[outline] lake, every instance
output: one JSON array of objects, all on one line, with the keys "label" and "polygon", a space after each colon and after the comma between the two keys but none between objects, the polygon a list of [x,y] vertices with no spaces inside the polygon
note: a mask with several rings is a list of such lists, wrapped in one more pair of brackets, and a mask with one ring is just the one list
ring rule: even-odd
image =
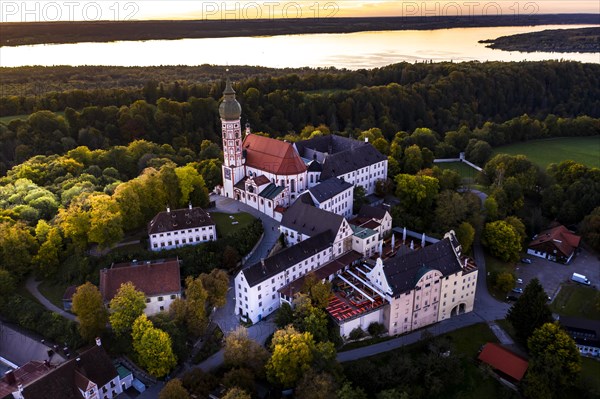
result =
[{"label": "lake", "polygon": [[74,66],[85,65],[138,66],[215,64],[220,65],[253,65],[271,67],[333,67],[354,69],[379,67],[397,62],[448,61],[456,62],[469,61],[532,61],[559,59],[595,63],[600,63],[600,53],[533,53],[511,52],[486,48],[479,40],[496,38],[501,36],[552,29],[561,29],[585,27],[590,25],[548,25],[524,27],[490,27],[368,32],[341,34],[313,34],[274,36],[138,41],[123,41],[104,43],[84,43],[0,47],[0,66],[11,67],[30,65],[70,65]]}]

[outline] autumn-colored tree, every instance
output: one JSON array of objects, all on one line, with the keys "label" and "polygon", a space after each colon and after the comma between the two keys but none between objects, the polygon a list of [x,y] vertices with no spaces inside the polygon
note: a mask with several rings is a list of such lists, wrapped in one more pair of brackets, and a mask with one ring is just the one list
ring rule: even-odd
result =
[{"label": "autumn-colored tree", "polygon": [[294,300],[294,327],[302,332],[310,332],[316,342],[320,342],[328,340],[327,320],[327,316],[324,309],[313,306],[311,298],[305,294],[298,294]]},{"label": "autumn-colored tree", "polygon": [[223,399],[251,399],[251,396],[245,391],[239,388],[235,387],[234,388],[230,388],[223,397]]},{"label": "autumn-colored tree", "polygon": [[528,340],[528,346],[531,358],[530,365],[525,383],[525,392],[529,398],[560,398],[565,397],[566,389],[578,383],[581,370],[581,357],[574,341],[557,323],[545,323],[534,331],[532,335]]},{"label": "autumn-colored tree", "polygon": [[187,304],[186,321],[190,333],[196,336],[200,336],[204,331],[207,325],[206,304],[208,298],[208,294],[202,283],[202,279],[198,277],[194,279],[191,275],[186,278],[186,306]]},{"label": "autumn-colored tree", "polygon": [[102,248],[107,248],[123,239],[123,222],[118,203],[112,198],[105,194],[93,194],[88,198],[90,209],[90,225],[88,233],[88,241],[96,243]]},{"label": "autumn-colored tree", "polygon": [[187,399],[190,397],[188,391],[184,388],[180,379],[176,378],[169,381],[162,389],[159,394],[158,399]]},{"label": "autumn-colored tree", "polygon": [[[223,374],[222,384],[227,388],[231,388],[236,387],[240,388],[249,393],[253,394],[256,389],[255,387],[256,373],[252,370],[248,368],[235,368]],[[264,370],[262,374],[264,375]]]},{"label": "autumn-colored tree", "polygon": [[455,232],[458,240],[462,247],[462,253],[465,254],[469,253],[474,240],[475,234],[475,230],[471,224],[467,222],[462,222],[458,227]]},{"label": "autumn-colored tree", "polygon": [[336,385],[334,379],[330,374],[325,372],[317,373],[310,369],[301,379],[299,382],[295,392],[295,398],[302,399],[328,399],[336,397]]},{"label": "autumn-colored tree", "polygon": [[110,312],[109,320],[113,330],[118,335],[122,335],[130,331],[135,320],[143,313],[146,307],[145,294],[135,289],[134,283],[128,282],[122,284],[116,294],[110,302]]},{"label": "autumn-colored tree", "polygon": [[208,296],[207,300],[210,306],[219,307],[225,305],[227,291],[229,287],[229,277],[225,271],[218,269],[214,269],[208,274],[201,274],[200,276],[203,286],[207,292]]},{"label": "autumn-colored tree", "polygon": [[255,341],[248,337],[248,333],[246,328],[240,326],[235,330],[226,336],[224,342],[224,361],[227,366],[232,367],[245,367],[251,369],[258,375],[264,374],[264,368],[269,356],[267,350]]},{"label": "autumn-colored tree", "polygon": [[55,227],[53,227],[47,232],[45,240],[40,247],[37,253],[32,260],[33,263],[42,276],[49,277],[55,275],[58,270],[60,262],[60,253],[62,249],[62,238],[59,229]]},{"label": "autumn-colored tree", "polygon": [[154,327],[152,322],[147,318],[144,313],[135,320],[132,328],[133,348],[137,356],[139,364],[147,370],[152,375],[156,377],[164,377],[176,364],[176,358],[173,352],[171,338],[167,333]]},{"label": "autumn-colored tree", "polygon": [[17,280],[21,280],[31,269],[31,264],[32,256],[36,251],[38,247],[36,240],[31,234],[28,227],[24,223],[2,222],[0,225],[0,265],[11,273]]},{"label": "autumn-colored tree", "polygon": [[511,225],[504,221],[494,221],[496,222],[487,223],[484,230],[483,238],[483,242],[488,248],[492,255],[506,262],[511,261],[516,261],[522,248],[521,243],[521,239],[518,233]]},{"label": "autumn-colored tree", "polygon": [[72,310],[75,314],[79,322],[79,330],[81,337],[88,341],[91,341],[101,334],[105,328],[108,319],[106,309],[103,302],[102,296],[97,287],[89,282],[78,287],[73,297],[72,306]]},{"label": "autumn-colored tree", "polygon": [[270,381],[281,385],[284,387],[293,387],[310,368],[314,358],[315,344],[311,333],[299,333],[294,327],[289,326],[284,329],[276,331],[273,337],[271,345],[272,351],[272,355],[266,366],[267,375]]}]

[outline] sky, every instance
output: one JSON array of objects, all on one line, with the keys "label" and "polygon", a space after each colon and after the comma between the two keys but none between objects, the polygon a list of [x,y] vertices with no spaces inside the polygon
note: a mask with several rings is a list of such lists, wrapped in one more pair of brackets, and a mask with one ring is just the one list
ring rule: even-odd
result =
[{"label": "sky", "polygon": [[258,0],[254,1],[242,0],[228,1],[212,0],[93,0],[3,0],[0,4],[0,22],[40,22],[80,20],[140,20],[173,19],[224,19],[228,20],[312,17],[324,18],[339,17],[407,16],[506,15],[525,16],[535,14],[574,13],[598,13],[600,22],[600,1],[596,0],[571,1],[559,0],[524,1],[510,0],[483,1],[477,0],[440,1],[428,0],[413,1],[305,0],[286,1],[280,0]]}]

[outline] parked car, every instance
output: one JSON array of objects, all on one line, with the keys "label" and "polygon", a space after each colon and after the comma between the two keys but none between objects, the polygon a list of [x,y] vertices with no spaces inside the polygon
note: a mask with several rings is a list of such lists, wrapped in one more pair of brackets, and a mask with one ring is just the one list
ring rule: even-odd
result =
[{"label": "parked car", "polygon": [[514,288],[513,287],[512,292],[521,294],[523,293],[523,289],[521,288]]},{"label": "parked car", "polygon": [[509,294],[508,296],[507,294],[506,300],[509,301],[514,301],[518,300],[519,296],[517,295]]},{"label": "parked car", "polygon": [[522,257],[521,262],[527,264],[532,264],[533,260],[532,262],[532,259],[528,258],[523,258]]},{"label": "parked car", "polygon": [[523,284],[523,280],[521,278],[517,278],[516,281],[517,284]]}]

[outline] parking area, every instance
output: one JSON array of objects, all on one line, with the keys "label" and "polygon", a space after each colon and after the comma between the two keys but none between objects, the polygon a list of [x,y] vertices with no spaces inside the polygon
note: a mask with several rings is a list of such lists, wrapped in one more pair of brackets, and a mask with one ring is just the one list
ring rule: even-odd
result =
[{"label": "parking area", "polygon": [[548,295],[553,299],[558,292],[560,285],[564,283],[569,282],[573,273],[583,274],[591,281],[591,285],[597,289],[600,289],[600,260],[598,255],[581,249],[581,251],[570,264],[566,265],[549,261],[545,259],[535,257],[530,255],[525,256],[533,261],[531,264],[519,263],[515,271],[517,279],[522,279],[523,283],[516,286],[523,288],[534,278],[538,278]]}]

